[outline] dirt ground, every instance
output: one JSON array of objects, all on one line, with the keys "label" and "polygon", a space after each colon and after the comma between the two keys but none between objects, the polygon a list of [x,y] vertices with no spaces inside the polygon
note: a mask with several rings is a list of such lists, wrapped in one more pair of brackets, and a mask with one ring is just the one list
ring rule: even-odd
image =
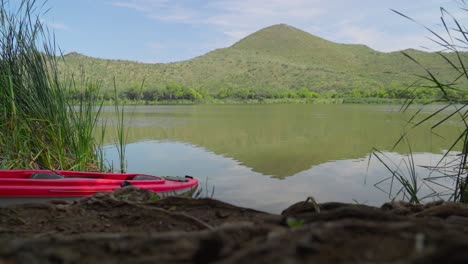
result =
[{"label": "dirt ground", "polygon": [[404,203],[388,203],[379,208],[353,204],[331,203],[317,204],[309,201],[299,202],[286,209],[280,216],[235,206],[211,199],[194,199],[170,197],[156,201],[150,201],[152,196],[148,191],[127,187],[108,194],[100,194],[72,202],[56,201],[40,204],[25,204],[0,207],[0,263],[224,263],[452,263],[468,263],[468,205],[440,202],[422,205],[411,205]]}]

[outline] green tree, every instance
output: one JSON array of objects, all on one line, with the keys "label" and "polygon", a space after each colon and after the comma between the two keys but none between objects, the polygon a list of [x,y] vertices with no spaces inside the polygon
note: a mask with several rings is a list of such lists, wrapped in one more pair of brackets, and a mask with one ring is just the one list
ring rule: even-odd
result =
[{"label": "green tree", "polygon": [[151,88],[144,90],[142,93],[142,99],[146,101],[147,102],[151,101],[155,101],[157,100],[159,95],[158,90],[157,88]]},{"label": "green tree", "polygon": [[298,97],[303,98],[312,98],[313,95],[311,91],[307,88],[303,87],[304,88],[300,88],[297,92]]},{"label": "green tree", "polygon": [[166,86],[165,93],[166,91],[166,98],[169,100],[173,100],[180,99],[183,97],[184,93],[182,86],[176,83],[168,83]]},{"label": "green tree", "polygon": [[194,101],[193,100],[201,99],[202,97],[202,96],[198,91],[193,88],[185,87],[183,87],[183,94],[182,98],[185,99]]}]

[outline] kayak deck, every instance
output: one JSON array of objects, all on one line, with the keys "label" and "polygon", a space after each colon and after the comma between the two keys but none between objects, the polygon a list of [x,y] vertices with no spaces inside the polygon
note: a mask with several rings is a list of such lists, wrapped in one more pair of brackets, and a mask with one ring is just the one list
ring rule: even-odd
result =
[{"label": "kayak deck", "polygon": [[[145,189],[159,193],[164,193],[173,192],[178,193],[195,189],[198,184],[198,180],[190,176],[168,178],[157,176],[141,174],[119,173],[106,173],[63,171],[31,170],[0,170],[0,197],[77,197],[88,196],[98,192],[110,192],[126,186],[133,186]],[[34,178],[35,174],[42,177]]]}]

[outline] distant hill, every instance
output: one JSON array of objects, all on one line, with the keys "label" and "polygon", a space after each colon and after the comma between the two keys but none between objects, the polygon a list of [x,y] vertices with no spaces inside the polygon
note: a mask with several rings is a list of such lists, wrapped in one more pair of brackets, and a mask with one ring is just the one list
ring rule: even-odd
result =
[{"label": "distant hill", "polygon": [[[97,59],[76,53],[71,53],[64,56],[64,63],[61,63],[61,71],[66,74],[79,73],[83,67],[88,78],[102,81],[105,89],[113,88],[113,77],[117,82],[118,89],[125,89],[131,86],[136,86],[144,80],[147,88],[161,87],[169,83],[175,83],[185,86],[206,88],[210,93],[215,93],[227,85],[233,89],[298,89],[304,87],[317,92],[337,91],[341,92],[356,89],[366,89],[370,90],[400,88],[405,87],[414,82],[417,74],[423,74],[422,69],[398,52],[385,53],[376,51],[364,45],[337,44],[312,35],[299,29],[283,24],[279,24],[262,29],[246,37],[228,48],[217,49],[206,54],[186,61],[162,64],[151,64],[120,60]],[[449,67],[439,54],[413,50],[405,50],[435,72],[451,78]]]}]

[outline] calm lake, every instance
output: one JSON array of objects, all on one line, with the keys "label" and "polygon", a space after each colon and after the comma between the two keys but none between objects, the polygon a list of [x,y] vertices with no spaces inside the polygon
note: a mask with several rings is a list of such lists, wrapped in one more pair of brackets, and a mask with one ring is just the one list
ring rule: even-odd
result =
[{"label": "calm lake", "polygon": [[[128,145],[126,151],[128,171],[158,175],[191,175],[198,178],[203,188],[202,194],[238,205],[278,213],[293,203],[312,196],[319,202],[338,201],[379,205],[389,200],[390,196],[373,185],[392,174],[375,158],[369,159],[373,146],[381,150],[405,172],[405,163],[401,162],[409,151],[408,145],[403,143],[394,150],[390,151],[405,129],[409,115],[399,112],[399,106],[365,105],[286,105],[207,105],[185,106],[127,106]],[[410,130],[409,139],[416,165],[435,165],[440,159],[444,150],[448,149],[460,129],[456,121],[449,121],[448,125],[438,129],[436,136],[426,127]],[[106,156],[110,164],[118,168],[117,150],[110,144],[105,147]],[[115,117],[114,107],[104,107],[103,116],[107,121],[107,130],[113,132],[112,121]],[[429,171],[417,166],[416,171],[420,177],[426,177]],[[378,185],[383,190],[389,190],[390,182],[384,182]],[[431,106],[423,115],[441,106]],[[107,142],[113,141],[108,137]]]}]

